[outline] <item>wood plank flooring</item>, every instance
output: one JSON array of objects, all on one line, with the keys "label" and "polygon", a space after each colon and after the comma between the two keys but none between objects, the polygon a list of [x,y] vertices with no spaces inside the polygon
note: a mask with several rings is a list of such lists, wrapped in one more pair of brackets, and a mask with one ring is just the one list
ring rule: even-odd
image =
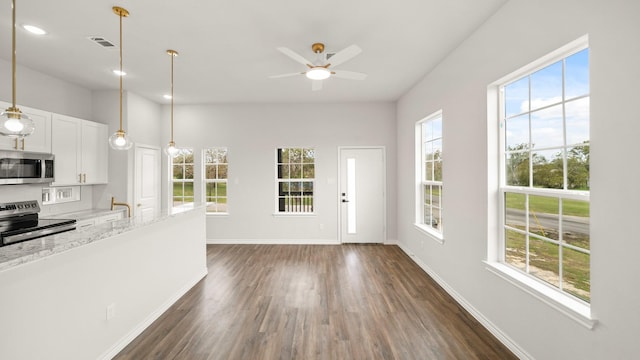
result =
[{"label": "wood plank flooring", "polygon": [[462,308],[396,246],[373,245],[207,245],[207,258],[209,274],[121,352],[115,359],[430,359],[516,359],[514,355]]}]

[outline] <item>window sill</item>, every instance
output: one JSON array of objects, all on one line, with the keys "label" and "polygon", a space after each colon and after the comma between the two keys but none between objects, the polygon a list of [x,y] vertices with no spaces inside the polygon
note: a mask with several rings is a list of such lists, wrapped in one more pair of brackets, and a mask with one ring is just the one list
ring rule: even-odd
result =
[{"label": "window sill", "polygon": [[429,227],[422,224],[416,223],[414,223],[415,228],[425,235],[426,235],[438,243],[442,245],[444,244],[444,239],[442,234],[433,230],[433,229]]},{"label": "window sill", "polygon": [[483,261],[487,265],[486,269],[496,275],[535,297],[580,324],[589,329],[593,329],[596,325],[598,321],[591,317],[591,310],[589,305],[562,293],[504,264],[495,262]]},{"label": "window sill", "polygon": [[272,215],[275,217],[312,217],[316,216],[316,213],[291,213],[284,212],[280,213],[273,213]]}]

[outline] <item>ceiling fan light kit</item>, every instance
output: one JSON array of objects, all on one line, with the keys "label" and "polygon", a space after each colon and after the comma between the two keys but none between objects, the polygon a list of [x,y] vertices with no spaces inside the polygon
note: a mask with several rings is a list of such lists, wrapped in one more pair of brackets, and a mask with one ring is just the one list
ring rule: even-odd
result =
[{"label": "ceiling fan light kit", "polygon": [[313,80],[323,80],[328,78],[331,76],[331,72],[328,69],[324,67],[319,66],[317,67],[313,67],[305,73],[306,77]]},{"label": "ceiling fan light kit", "polygon": [[299,63],[308,67],[307,71],[269,76],[271,78],[277,78],[294,76],[299,75],[304,75],[309,79],[314,80],[312,83],[312,91],[322,90],[322,81],[333,76],[340,78],[355,80],[364,80],[367,75],[363,73],[348,71],[333,70],[334,67],[351,59],[363,51],[356,45],[352,45],[336,53],[330,57],[331,62],[328,62],[327,58],[324,54],[325,46],[323,43],[314,43],[311,47],[312,51],[316,54],[316,61],[313,63],[301,55],[285,47],[279,47],[277,50]]}]

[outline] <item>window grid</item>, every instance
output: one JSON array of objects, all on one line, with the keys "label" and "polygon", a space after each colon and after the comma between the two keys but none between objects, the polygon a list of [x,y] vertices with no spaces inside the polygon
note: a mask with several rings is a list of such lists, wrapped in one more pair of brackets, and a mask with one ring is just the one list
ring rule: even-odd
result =
[{"label": "window grid", "polygon": [[588,47],[569,53],[542,68],[500,86],[502,119],[501,126],[501,201],[502,215],[501,252],[502,262],[511,266],[563,292],[588,303],[590,299],[589,170],[589,114]]},{"label": "window grid", "polygon": [[194,200],[194,164],[193,149],[181,149],[179,153],[176,157],[170,159],[172,175],[171,178],[172,200],[172,206],[177,207],[189,204],[193,204]]},{"label": "window grid", "polygon": [[277,174],[277,212],[282,213],[313,213],[314,209],[315,156],[315,151],[311,148],[278,148],[276,152],[277,162],[276,168]]},{"label": "window grid", "polygon": [[204,182],[205,189],[204,194],[206,205],[206,213],[228,213],[227,203],[228,199],[228,171],[227,148],[220,147],[218,148],[209,148],[203,150]]},{"label": "window grid", "polygon": [[442,214],[442,191],[443,187],[442,176],[442,114],[439,112],[423,120],[420,124],[421,140],[421,215],[418,220],[420,224],[425,226],[441,234],[443,229]]}]

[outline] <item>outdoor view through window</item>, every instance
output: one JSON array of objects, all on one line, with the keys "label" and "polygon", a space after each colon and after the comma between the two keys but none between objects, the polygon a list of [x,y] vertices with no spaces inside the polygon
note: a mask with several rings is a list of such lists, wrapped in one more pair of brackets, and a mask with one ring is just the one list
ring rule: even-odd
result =
[{"label": "outdoor view through window", "polygon": [[545,67],[513,80],[501,87],[503,119],[502,125],[501,190],[504,212],[502,217],[504,262],[560,290],[586,302],[590,302],[589,161],[589,54],[588,47],[568,54]]}]

